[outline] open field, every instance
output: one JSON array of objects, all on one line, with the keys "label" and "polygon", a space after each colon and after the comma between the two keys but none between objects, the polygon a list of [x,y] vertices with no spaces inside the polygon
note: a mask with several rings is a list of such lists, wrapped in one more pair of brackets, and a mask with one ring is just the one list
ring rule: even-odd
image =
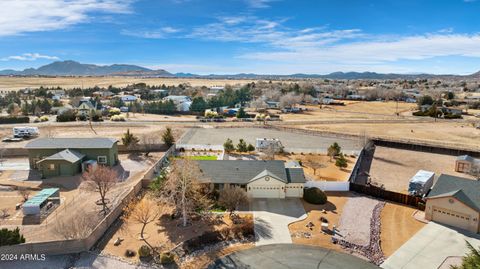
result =
[{"label": "open field", "polygon": [[391,255],[420,230],[426,224],[414,219],[413,214],[417,209],[399,204],[387,202],[381,212],[381,247],[384,255],[388,257]]},{"label": "open field", "polygon": [[[285,121],[323,120],[346,119],[356,119],[360,120],[363,119],[376,120],[399,119],[405,119],[406,117],[414,119],[419,119],[421,118],[411,116],[411,112],[418,106],[416,104],[400,102],[399,103],[393,102],[371,102],[349,101],[345,101],[345,106],[324,105],[316,106],[303,106],[309,111],[301,113],[297,113],[281,114],[281,119]],[[402,116],[400,117],[396,116],[397,111]]]},{"label": "open field", "polygon": [[[276,155],[275,158],[279,160],[283,160],[288,161],[292,160],[295,161],[301,161],[306,177],[313,180],[330,181],[347,181],[353,167],[355,163],[356,159],[355,157],[345,156],[348,162],[348,167],[344,169],[341,169],[335,166],[335,161],[333,158],[330,162],[330,157],[326,155],[315,154],[311,155],[290,154],[286,155]],[[310,163],[318,163],[322,164],[315,172]]]},{"label": "open field", "polygon": [[404,193],[407,193],[409,181],[420,169],[435,172],[437,177],[443,173],[463,177],[471,177],[463,173],[458,173],[454,171],[456,157],[455,156],[408,150],[377,146],[375,152],[370,171],[371,183],[379,186],[383,186],[388,190]]},{"label": "open field", "polygon": [[340,123],[318,124],[299,126],[300,128],[331,132],[343,134],[361,135],[365,134],[371,137],[389,138],[399,140],[422,141],[444,145],[456,146],[460,145],[464,147],[480,149],[480,129],[473,128],[472,124],[464,122],[443,120],[436,122],[422,122],[416,123],[412,122],[368,123]]},{"label": "open field", "polygon": [[244,84],[258,81],[256,80],[218,79],[177,78],[151,78],[129,77],[118,77],[114,76],[104,77],[26,77],[10,77],[0,76],[0,88],[4,89],[15,90],[27,88],[46,87],[60,87],[68,89],[73,88],[85,88],[97,86],[100,87],[107,87],[111,85],[117,87],[124,87],[130,84],[139,83],[145,83],[148,85],[160,85],[164,84],[168,86],[178,85],[184,83],[188,83],[192,86],[205,86],[209,87],[214,86],[223,86],[227,84],[233,85],[238,84]]}]

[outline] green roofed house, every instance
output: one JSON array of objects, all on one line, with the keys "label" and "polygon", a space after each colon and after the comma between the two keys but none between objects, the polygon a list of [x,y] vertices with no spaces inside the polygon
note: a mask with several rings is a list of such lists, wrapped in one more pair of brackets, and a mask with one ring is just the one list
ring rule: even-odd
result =
[{"label": "green roofed house", "polygon": [[480,181],[465,178],[442,174],[439,178],[426,198],[425,219],[463,229],[476,233],[480,233]]},{"label": "green roofed house", "polygon": [[109,138],[38,138],[28,143],[25,147],[28,151],[30,168],[40,171],[42,177],[67,176],[72,176],[84,170],[84,162],[92,163],[92,160],[97,163],[102,165],[115,166],[118,162],[118,155],[117,140]]},{"label": "green roofed house", "polygon": [[59,188],[46,188],[48,189],[44,189],[39,192],[34,196],[27,200],[22,206],[24,215],[36,215],[40,214],[41,209],[47,204],[49,200],[56,199],[58,202],[60,198],[59,193]]},{"label": "green roofed house", "polygon": [[273,198],[302,197],[304,184],[306,181],[302,167],[286,167],[285,162],[278,160],[271,160],[267,161],[261,160],[218,160],[216,161],[197,161],[200,169],[203,175],[202,182],[213,185],[212,187],[220,189],[227,186],[239,186],[246,189],[248,196],[252,198]]}]

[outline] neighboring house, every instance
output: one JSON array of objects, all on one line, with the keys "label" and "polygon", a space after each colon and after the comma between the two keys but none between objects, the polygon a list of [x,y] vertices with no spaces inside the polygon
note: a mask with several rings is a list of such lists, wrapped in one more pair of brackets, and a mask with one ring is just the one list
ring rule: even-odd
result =
[{"label": "neighboring house", "polygon": [[106,90],[102,90],[104,91],[96,91],[92,93],[92,96],[102,98],[109,98],[115,95],[113,92]]},{"label": "neighboring house", "polygon": [[458,108],[452,108],[446,107],[442,107],[441,109],[444,114],[448,114],[457,115],[457,116],[462,115],[463,110]]},{"label": "neighboring house", "polygon": [[118,163],[118,155],[117,140],[109,138],[39,138],[28,143],[25,147],[28,151],[30,168],[40,171],[43,177],[64,176],[71,176],[84,171],[84,162],[91,160],[95,160],[99,164],[113,166]]},{"label": "neighboring house", "polygon": [[480,160],[474,158],[468,155],[460,155],[462,156],[458,156],[455,162],[455,170],[456,172],[467,173],[471,171],[472,167],[480,165]]},{"label": "neighboring house", "polygon": [[163,98],[164,101],[170,101],[170,100],[176,105],[177,111],[184,112],[188,112],[192,103],[191,97],[185,96],[170,95]]},{"label": "neighboring house", "polygon": [[77,108],[77,116],[83,116],[87,117],[96,112],[96,109],[94,105],[89,101],[81,101],[81,102]]},{"label": "neighboring house", "polygon": [[448,175],[441,174],[434,186],[428,195],[426,199],[425,218],[429,220],[470,231],[470,232],[479,233],[480,201],[480,181]]},{"label": "neighboring house", "polygon": [[270,101],[266,101],[267,108],[271,109],[275,109],[280,108],[280,102]]},{"label": "neighboring house", "polygon": [[132,103],[136,101],[137,101],[138,97],[137,99],[137,96],[131,95],[123,95],[122,97],[121,95],[121,100],[125,103]]},{"label": "neighboring house", "polygon": [[302,197],[304,185],[306,181],[303,170],[304,169],[295,167],[291,168],[286,168],[284,162],[279,160],[266,161],[262,160],[219,160],[217,161],[198,161],[199,167],[204,177],[200,180],[204,183],[211,184],[212,188],[220,189],[232,186],[239,186],[245,189],[249,197],[254,198],[273,198]]}]

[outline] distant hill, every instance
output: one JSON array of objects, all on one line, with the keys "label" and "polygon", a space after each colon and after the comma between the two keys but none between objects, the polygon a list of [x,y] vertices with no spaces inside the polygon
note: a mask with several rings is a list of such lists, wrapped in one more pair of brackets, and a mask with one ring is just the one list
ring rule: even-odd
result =
[{"label": "distant hill", "polygon": [[124,76],[132,75],[136,76],[138,75],[149,74],[153,76],[174,76],[165,70],[153,70],[139,66],[134,65],[120,64],[107,65],[103,66],[91,64],[84,64],[74,61],[68,60],[66,61],[57,61],[40,67],[36,69],[34,68],[29,68],[22,71],[8,70],[4,70],[0,71],[0,75],[15,75],[30,76],[34,75],[53,76],[94,76],[117,75],[126,75]]},{"label": "distant hill", "polygon": [[453,75],[413,74],[397,74],[393,73],[385,74],[373,72],[334,72],[326,75],[312,74],[304,74],[300,73],[288,75],[258,74],[250,73],[230,74],[216,75],[218,74],[202,75],[187,73],[178,73],[174,74],[162,69],[155,70],[135,65],[119,64],[107,65],[103,66],[91,64],[84,64],[70,60],[65,61],[58,61],[36,68],[29,68],[22,71],[18,71],[10,69],[0,70],[0,76],[8,76],[12,75],[17,76],[103,76],[111,75],[122,76],[149,77],[168,77],[191,78],[228,79],[302,79],[344,79],[348,80],[361,79],[376,79],[380,80],[393,79],[417,79],[421,78],[426,79],[440,79],[444,78],[453,79],[480,79],[480,72],[465,76]]}]

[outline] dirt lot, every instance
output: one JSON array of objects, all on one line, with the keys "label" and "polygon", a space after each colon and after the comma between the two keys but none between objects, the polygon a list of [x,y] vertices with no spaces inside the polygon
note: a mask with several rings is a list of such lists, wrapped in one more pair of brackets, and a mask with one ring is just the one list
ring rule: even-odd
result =
[{"label": "dirt lot", "polygon": [[412,216],[417,209],[398,204],[387,202],[381,213],[381,247],[384,254],[387,257],[391,255],[407,241],[426,224],[416,220]]},{"label": "dirt lot", "polygon": [[410,112],[416,108],[416,104],[398,102],[398,108],[396,102],[371,102],[349,101],[345,101],[346,106],[321,105],[323,106],[305,106],[308,110],[307,112],[295,114],[281,114],[281,119],[285,121],[323,120],[348,119],[369,119],[373,120],[398,119],[396,115],[397,112],[404,118],[403,116],[411,116]]},{"label": "dirt lot", "polygon": [[[314,154],[310,155],[310,154],[301,155],[297,154],[289,155],[276,155],[276,159],[288,161],[291,160],[297,161],[301,161],[303,166],[304,172],[307,177],[314,180],[329,181],[344,181],[348,180],[348,178],[355,163],[356,159],[355,157],[346,156],[348,163],[348,167],[344,169],[341,169],[335,166],[335,160],[330,161],[330,157],[326,155]],[[317,168],[314,175],[314,169],[312,169],[310,162],[311,162],[323,165],[325,167],[318,166],[322,168]]]},{"label": "dirt lot", "polygon": [[429,171],[435,172],[437,177],[442,173],[463,177],[469,177],[468,175],[461,173],[454,172],[455,156],[415,151],[383,147],[377,146],[375,152],[370,171],[371,183],[379,186],[383,185],[385,189],[405,193],[407,193],[409,180],[421,169]]},{"label": "dirt lot", "polygon": [[[290,224],[289,228],[292,238],[293,243],[318,246],[339,251],[345,251],[338,245],[331,242],[332,233],[322,233],[320,230],[321,224],[320,217],[324,217],[328,220],[330,225],[329,227],[330,231],[334,225],[338,226],[341,215],[343,211],[343,208],[349,197],[354,195],[350,192],[327,192],[328,202],[324,205],[316,205],[310,204],[302,200],[306,212],[308,216],[305,220]],[[302,233],[306,232],[311,234],[311,238],[309,238],[294,236],[298,233]],[[306,225],[311,222],[315,225],[312,231]],[[325,209],[325,213],[321,212]]]},{"label": "dirt lot", "polygon": [[[166,209],[164,208],[158,208],[158,212],[164,212],[164,215],[160,216],[157,221],[146,226],[145,230],[147,241],[154,246],[161,246],[165,251],[170,249],[179,243],[199,235],[207,231],[218,230],[233,226],[228,214],[223,215],[220,223],[215,223],[199,220],[193,221],[193,223],[185,228],[181,226],[181,219],[172,220],[169,215],[173,212],[173,208]],[[145,243],[139,239],[139,235],[142,225],[134,222],[127,219],[121,223],[121,226],[113,233],[103,249],[103,252],[134,261],[138,261],[138,255],[131,258],[124,257],[125,250],[130,249],[136,251]],[[115,240],[120,237],[125,240],[118,246],[114,245]],[[244,214],[240,216],[251,220],[252,214]],[[146,196],[142,199],[153,199]]]},{"label": "dirt lot", "polygon": [[244,84],[257,81],[258,80],[212,79],[178,78],[148,78],[126,77],[115,77],[59,77],[53,78],[31,77],[0,77],[0,88],[5,89],[17,90],[19,89],[41,87],[39,86],[50,87],[75,88],[82,88],[98,86],[101,87],[107,87],[111,85],[117,87],[122,87],[136,83],[145,83],[148,85],[160,85],[164,84],[168,86],[177,85],[184,83],[188,83],[193,86],[205,86],[209,87],[214,86],[223,86],[227,84],[233,85],[238,84]]},{"label": "dirt lot", "polygon": [[464,121],[447,121],[442,120],[437,122],[405,122],[397,123],[393,122],[385,123],[357,123],[353,124],[349,123],[317,124],[305,126],[296,126],[301,128],[357,135],[365,134],[372,137],[390,138],[411,141],[424,141],[432,143],[454,146],[473,147],[480,149],[480,130],[475,128],[471,124]]}]

